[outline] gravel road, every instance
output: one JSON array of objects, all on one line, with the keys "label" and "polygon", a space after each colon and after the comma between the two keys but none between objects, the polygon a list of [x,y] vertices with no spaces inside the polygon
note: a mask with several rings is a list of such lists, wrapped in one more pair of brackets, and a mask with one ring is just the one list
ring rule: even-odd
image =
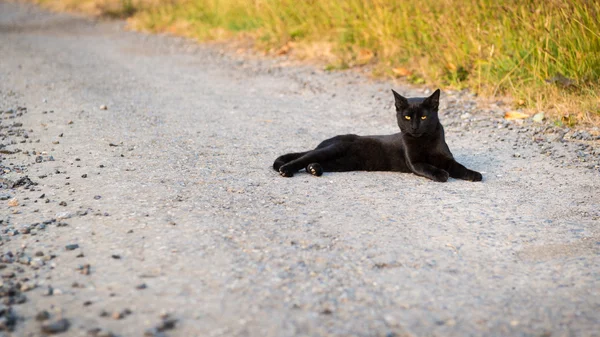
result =
[{"label": "gravel road", "polygon": [[0,2],[0,204],[0,299],[0,336],[31,336],[54,333],[73,336],[600,336],[600,144],[597,130],[569,129],[532,121],[508,122],[502,118],[507,107],[498,102],[482,103],[467,92],[443,92],[441,117],[450,147],[458,161],[485,175],[482,183],[453,180],[441,184],[409,174],[382,172],[326,173],[320,178],[302,172],[286,180],[270,168],[274,159],[283,153],[308,149],[336,133],[383,134],[396,132],[391,87],[408,96],[424,96],[428,91],[370,79],[354,72],[327,73],[311,66],[291,65],[284,59],[269,60],[219,51],[219,47],[197,45],[183,39],[126,32],[121,22],[96,21],[65,14],[51,14],[29,6]]}]

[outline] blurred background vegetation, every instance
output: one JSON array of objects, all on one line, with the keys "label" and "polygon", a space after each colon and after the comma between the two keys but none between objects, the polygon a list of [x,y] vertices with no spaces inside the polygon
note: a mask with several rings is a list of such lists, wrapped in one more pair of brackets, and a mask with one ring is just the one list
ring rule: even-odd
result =
[{"label": "blurred background vegetation", "polygon": [[100,16],[126,18],[133,29],[154,32],[167,32],[202,40],[233,41],[242,39],[251,42],[254,48],[273,55],[287,54],[298,59],[317,60],[330,70],[363,67],[379,77],[403,78],[412,83],[458,89],[468,88],[481,96],[509,98],[516,108],[523,108],[532,113],[543,111],[558,124],[591,123],[600,126],[600,1],[594,0],[387,0],[169,0],[32,0],[54,9],[84,12]]}]

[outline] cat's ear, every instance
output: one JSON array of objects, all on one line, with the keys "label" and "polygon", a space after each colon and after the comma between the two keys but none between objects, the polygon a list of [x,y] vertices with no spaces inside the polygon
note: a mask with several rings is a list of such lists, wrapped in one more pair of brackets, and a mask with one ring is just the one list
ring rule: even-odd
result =
[{"label": "cat's ear", "polygon": [[440,89],[435,90],[432,95],[427,98],[423,101],[422,105],[425,105],[437,111],[439,104]]},{"label": "cat's ear", "polygon": [[396,110],[398,111],[401,110],[408,108],[408,103],[407,99],[392,89],[393,94],[394,94]]}]

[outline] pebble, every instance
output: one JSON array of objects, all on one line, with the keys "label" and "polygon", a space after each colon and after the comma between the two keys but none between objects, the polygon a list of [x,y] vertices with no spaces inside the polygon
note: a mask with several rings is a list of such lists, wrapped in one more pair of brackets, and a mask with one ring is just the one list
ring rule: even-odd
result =
[{"label": "pebble", "polygon": [[45,265],[45,263],[43,259],[38,257],[39,258],[35,258],[30,262],[31,267],[35,268],[39,268]]},{"label": "pebble", "polygon": [[41,294],[44,296],[52,296],[54,294],[54,290],[52,286],[48,286],[44,292]]},{"label": "pebble", "polygon": [[111,332],[109,330],[105,330],[100,328],[94,328],[89,330],[88,329],[87,335],[93,337],[114,337],[117,335],[115,335]]},{"label": "pebble", "polygon": [[90,273],[91,265],[89,264],[83,264],[85,265],[80,265],[77,269],[79,270],[81,274],[85,275],[89,275]]},{"label": "pebble", "polygon": [[148,286],[144,283],[137,285],[135,288],[139,290],[146,289],[147,287]]},{"label": "pebble", "polygon": [[69,320],[63,318],[63,319],[58,320],[53,322],[46,323],[41,325],[41,330],[43,333],[52,334],[56,334],[66,332],[69,328],[70,324]]},{"label": "pebble", "polygon": [[55,214],[55,216],[56,220],[60,220],[67,219],[72,217],[72,213],[68,212],[59,212]]},{"label": "pebble", "polygon": [[537,123],[541,123],[544,119],[545,115],[544,112],[538,112],[540,113],[536,113],[533,117],[532,120]]},{"label": "pebble", "polygon": [[61,206],[67,206],[67,203],[64,201],[62,201],[58,204]]},{"label": "pebble", "polygon": [[79,245],[77,244],[69,244],[65,246],[65,249],[71,251],[69,250],[73,250],[79,248]]},{"label": "pebble", "polygon": [[99,109],[102,110],[106,110],[109,108],[105,105],[100,105]]},{"label": "pebble", "polygon": [[7,307],[3,305],[1,305],[0,313],[1,312],[2,312],[0,320],[0,331],[11,331],[13,330],[18,318],[14,312],[13,311],[11,307]]},{"label": "pebble", "polygon": [[13,198],[8,201],[8,206],[13,207],[18,206],[19,204],[18,200],[16,199],[18,198]]},{"label": "pebble", "polygon": [[22,283],[20,289],[22,292],[26,292],[30,290],[35,289],[37,286],[37,284],[33,282],[24,282],[26,283]]},{"label": "pebble", "polygon": [[27,256],[23,256],[19,258],[18,261],[21,264],[29,265],[31,261],[31,258]]},{"label": "pebble", "polygon": [[0,194],[0,200],[7,200],[11,198],[12,196],[9,194]]},{"label": "pebble", "polygon": [[50,315],[48,311],[44,310],[42,311],[37,313],[35,317],[36,320],[39,321],[44,321],[49,319],[50,317]]}]

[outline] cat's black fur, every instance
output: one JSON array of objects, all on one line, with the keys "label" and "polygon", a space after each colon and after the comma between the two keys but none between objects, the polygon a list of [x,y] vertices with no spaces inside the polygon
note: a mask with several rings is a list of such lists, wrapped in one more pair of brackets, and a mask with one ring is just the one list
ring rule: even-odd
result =
[{"label": "cat's black fur", "polygon": [[445,141],[443,128],[439,121],[438,114],[439,97],[440,93],[439,89],[428,97],[405,98],[393,90],[399,128],[402,132],[390,135],[362,136],[351,134],[337,136],[323,141],[312,151],[285,154],[275,160],[273,168],[285,177],[292,177],[295,172],[304,169],[314,175],[319,176],[325,171],[333,172],[362,170],[367,171],[387,171],[410,172],[440,182],[446,182],[449,177],[473,181],[482,181],[482,175],[467,168],[455,161]]}]

